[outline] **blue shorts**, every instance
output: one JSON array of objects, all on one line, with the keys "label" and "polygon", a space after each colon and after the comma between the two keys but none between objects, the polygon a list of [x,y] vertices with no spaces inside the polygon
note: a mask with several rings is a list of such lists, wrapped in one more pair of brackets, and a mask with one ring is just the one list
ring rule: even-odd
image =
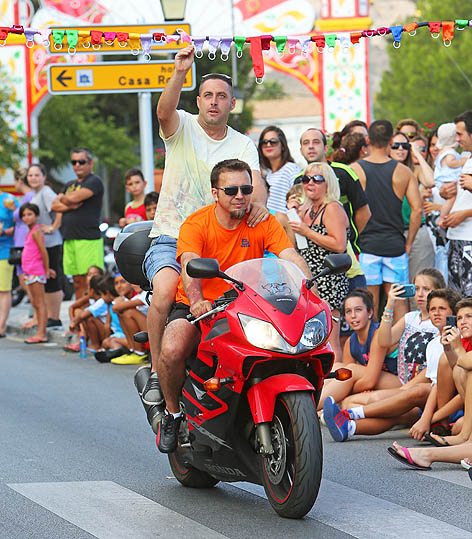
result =
[{"label": "blue shorts", "polygon": [[143,263],[143,270],[146,277],[151,284],[154,277],[162,268],[169,267],[175,270],[180,276],[181,270],[181,265],[176,261],[177,247],[177,239],[164,235],[160,235],[152,240],[151,244],[145,256]]},{"label": "blue shorts", "polygon": [[406,253],[397,257],[384,257],[375,255],[368,253],[360,253],[359,260],[362,269],[364,273],[368,285],[380,285],[384,282],[400,284],[408,284],[409,280],[408,265],[408,256]]}]

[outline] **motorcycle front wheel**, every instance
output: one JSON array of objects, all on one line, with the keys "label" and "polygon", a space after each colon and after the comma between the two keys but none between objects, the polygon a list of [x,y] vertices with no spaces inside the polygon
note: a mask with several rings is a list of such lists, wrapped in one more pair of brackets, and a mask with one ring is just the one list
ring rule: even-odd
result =
[{"label": "motorcycle front wheel", "polygon": [[271,456],[261,458],[261,475],[264,488],[269,501],[276,512],[281,516],[287,518],[303,518],[313,506],[317,497],[321,481],[323,457],[322,439],[318,417],[312,394],[308,392],[282,393],[277,397],[273,419],[270,425],[271,436],[274,452]]},{"label": "motorcycle front wheel", "polygon": [[179,454],[179,448],[177,451],[168,455],[170,465],[176,479],[184,486],[194,488],[209,488],[215,486],[219,481],[207,473],[197,469],[189,465],[187,465]]}]

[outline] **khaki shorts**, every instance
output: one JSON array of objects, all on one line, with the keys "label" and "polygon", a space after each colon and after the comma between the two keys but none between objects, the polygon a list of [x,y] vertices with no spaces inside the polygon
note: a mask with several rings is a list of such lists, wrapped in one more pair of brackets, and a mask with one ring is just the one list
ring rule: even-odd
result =
[{"label": "khaki shorts", "polygon": [[104,255],[103,238],[95,240],[87,240],[73,239],[64,241],[63,250],[63,260],[64,274],[69,275],[85,275],[90,267],[94,265],[104,269]]},{"label": "khaki shorts", "polygon": [[12,287],[12,282],[14,266],[8,263],[8,259],[2,259],[0,262],[0,292],[6,292],[11,291]]}]

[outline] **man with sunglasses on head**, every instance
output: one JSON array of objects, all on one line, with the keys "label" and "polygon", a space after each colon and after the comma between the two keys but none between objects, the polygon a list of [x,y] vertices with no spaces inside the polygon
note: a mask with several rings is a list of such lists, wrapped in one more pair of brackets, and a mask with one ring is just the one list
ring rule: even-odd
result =
[{"label": "man with sunglasses on head", "polygon": [[153,294],[148,314],[148,330],[152,361],[151,376],[142,393],[142,400],[149,405],[155,405],[162,401],[157,376],[161,339],[168,313],[173,302],[180,273],[180,265],[176,260],[176,244],[180,226],[189,215],[213,201],[209,177],[213,166],[224,159],[237,158],[250,164],[254,189],[251,205],[247,207],[249,226],[255,226],[269,216],[265,205],[267,194],[260,175],[258,154],[254,143],[246,136],[236,131],[227,125],[229,114],[236,104],[231,78],[222,74],[209,74],[202,77],[197,98],[198,115],[193,115],[183,110],[177,110],[181,90],[194,61],[195,48],[188,46],[177,53],[174,63],[174,72],[159,100],[157,110],[161,136],[165,142],[166,158],[163,180],[151,235],[152,241],[143,264],[146,275],[153,288]]},{"label": "man with sunglasses on head", "polygon": [[269,215],[268,219],[254,227],[249,225],[248,209],[253,191],[251,169],[248,164],[237,159],[229,159],[216,164],[210,175],[212,197],[214,202],[187,217],[180,228],[177,245],[177,259],[182,266],[182,273],[178,282],[177,294],[163,335],[158,366],[158,375],[167,408],[161,424],[159,440],[159,451],[170,454],[177,448],[177,436],[181,419],[178,397],[185,378],[185,362],[199,345],[200,333],[197,325],[193,325],[186,319],[190,313],[197,318],[213,309],[212,302],[231,287],[222,279],[203,280],[192,278],[186,273],[185,268],[190,260],[198,258],[213,258],[218,260],[222,272],[242,261],[263,257],[265,249],[281,258],[295,263],[308,279],[312,275],[303,258],[297,253],[282,227],[274,216]]},{"label": "man with sunglasses on head", "polygon": [[[393,126],[388,120],[377,120],[369,126],[370,155],[352,165],[365,191],[372,214],[370,219],[360,236],[359,243],[361,249],[360,262],[366,277],[368,288],[374,296],[374,313],[378,310],[380,289],[382,285],[387,296],[392,283],[401,284],[408,284],[408,255],[422,220],[422,207],[418,184],[411,171],[407,166],[390,158],[389,154],[393,136]],[[402,202],[405,196],[411,209],[410,223],[406,240],[404,234],[404,226],[402,214]],[[405,301],[400,309],[396,307],[396,319],[406,313],[407,309]]]},{"label": "man with sunglasses on head", "polygon": [[86,148],[76,148],[71,151],[71,163],[77,179],[67,183],[63,190],[52,203],[51,211],[62,213],[62,221],[61,230],[64,241],[63,263],[65,275],[72,275],[76,298],[81,298],[87,290],[86,274],[90,266],[96,266],[104,268],[104,253],[103,240],[99,229],[104,189],[102,180],[93,173],[93,154]]}]

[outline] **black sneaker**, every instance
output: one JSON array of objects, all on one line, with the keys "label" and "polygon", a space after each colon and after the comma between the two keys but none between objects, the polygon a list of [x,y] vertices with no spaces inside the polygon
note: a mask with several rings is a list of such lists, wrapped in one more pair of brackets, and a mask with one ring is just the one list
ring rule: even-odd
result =
[{"label": "black sneaker", "polygon": [[57,319],[48,318],[47,321],[47,328],[54,328],[52,327],[62,328],[63,325],[62,324],[61,320]]},{"label": "black sneaker", "polygon": [[172,453],[176,451],[178,443],[178,436],[181,420],[182,422],[182,415],[175,419],[172,414],[165,414],[160,423],[158,448],[161,453]]},{"label": "black sneaker", "polygon": [[148,379],[146,384],[142,392],[141,396],[143,403],[144,403],[150,406],[155,405],[161,405],[164,401],[164,397],[160,385],[158,378],[157,373],[152,373]]}]

